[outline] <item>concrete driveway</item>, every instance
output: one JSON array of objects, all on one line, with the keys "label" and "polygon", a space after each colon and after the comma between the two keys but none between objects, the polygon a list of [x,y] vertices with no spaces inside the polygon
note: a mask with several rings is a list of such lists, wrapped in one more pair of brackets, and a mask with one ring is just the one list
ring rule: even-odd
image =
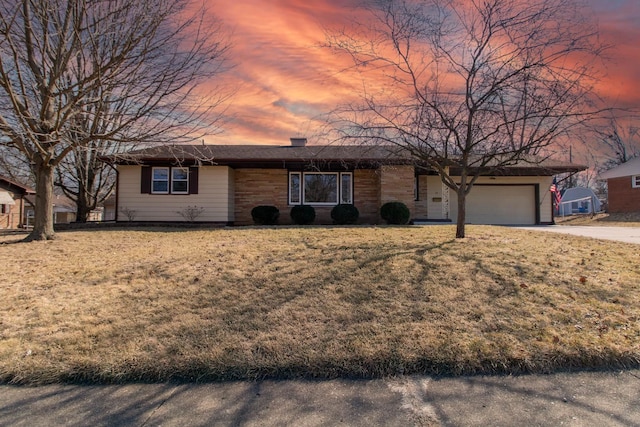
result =
[{"label": "concrete driveway", "polygon": [[552,232],[568,234],[593,238],[617,241],[636,244],[640,244],[640,227],[622,227],[588,226],[574,226],[552,225],[550,226],[528,226],[516,227],[520,229],[539,231]]}]

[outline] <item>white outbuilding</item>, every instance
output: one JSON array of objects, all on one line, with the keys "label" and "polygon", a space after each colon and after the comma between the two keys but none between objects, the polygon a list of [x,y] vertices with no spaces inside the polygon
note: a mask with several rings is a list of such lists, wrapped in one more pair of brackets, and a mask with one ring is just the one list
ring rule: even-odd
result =
[{"label": "white outbuilding", "polygon": [[587,214],[600,212],[602,208],[600,201],[592,189],[584,187],[575,187],[573,188],[566,189],[562,195],[559,211],[556,216],[565,216],[577,214]]}]

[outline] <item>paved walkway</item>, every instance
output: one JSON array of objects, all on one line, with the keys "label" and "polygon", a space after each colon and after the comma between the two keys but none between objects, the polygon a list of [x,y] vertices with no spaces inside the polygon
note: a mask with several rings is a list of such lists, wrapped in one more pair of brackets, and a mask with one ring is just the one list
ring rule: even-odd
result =
[{"label": "paved walkway", "polygon": [[573,226],[554,225],[550,226],[528,226],[516,227],[522,229],[561,233],[589,237],[600,239],[611,240],[629,243],[640,244],[640,227],[619,227],[597,226]]},{"label": "paved walkway", "polygon": [[0,426],[290,426],[515,426],[640,426],[640,370],[627,371],[520,376],[487,376],[452,378],[406,377],[381,380],[285,381],[239,382],[194,385],[138,384],[119,386],[88,386],[0,387]]}]

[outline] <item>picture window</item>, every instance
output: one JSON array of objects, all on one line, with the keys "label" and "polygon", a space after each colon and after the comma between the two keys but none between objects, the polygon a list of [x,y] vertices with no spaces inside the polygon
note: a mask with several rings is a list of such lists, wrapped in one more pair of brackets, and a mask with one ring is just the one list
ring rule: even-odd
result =
[{"label": "picture window", "polygon": [[351,172],[291,172],[289,176],[289,204],[293,205],[302,203],[312,205],[335,205],[340,203],[345,204],[353,204],[353,198],[352,191],[353,185]]}]

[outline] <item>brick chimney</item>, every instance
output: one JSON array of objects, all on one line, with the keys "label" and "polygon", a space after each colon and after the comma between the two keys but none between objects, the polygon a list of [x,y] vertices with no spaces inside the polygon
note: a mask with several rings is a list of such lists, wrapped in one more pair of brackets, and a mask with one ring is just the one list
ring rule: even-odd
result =
[{"label": "brick chimney", "polygon": [[290,138],[292,148],[293,147],[302,147],[306,146],[307,140],[307,138],[292,138],[294,137]]}]

